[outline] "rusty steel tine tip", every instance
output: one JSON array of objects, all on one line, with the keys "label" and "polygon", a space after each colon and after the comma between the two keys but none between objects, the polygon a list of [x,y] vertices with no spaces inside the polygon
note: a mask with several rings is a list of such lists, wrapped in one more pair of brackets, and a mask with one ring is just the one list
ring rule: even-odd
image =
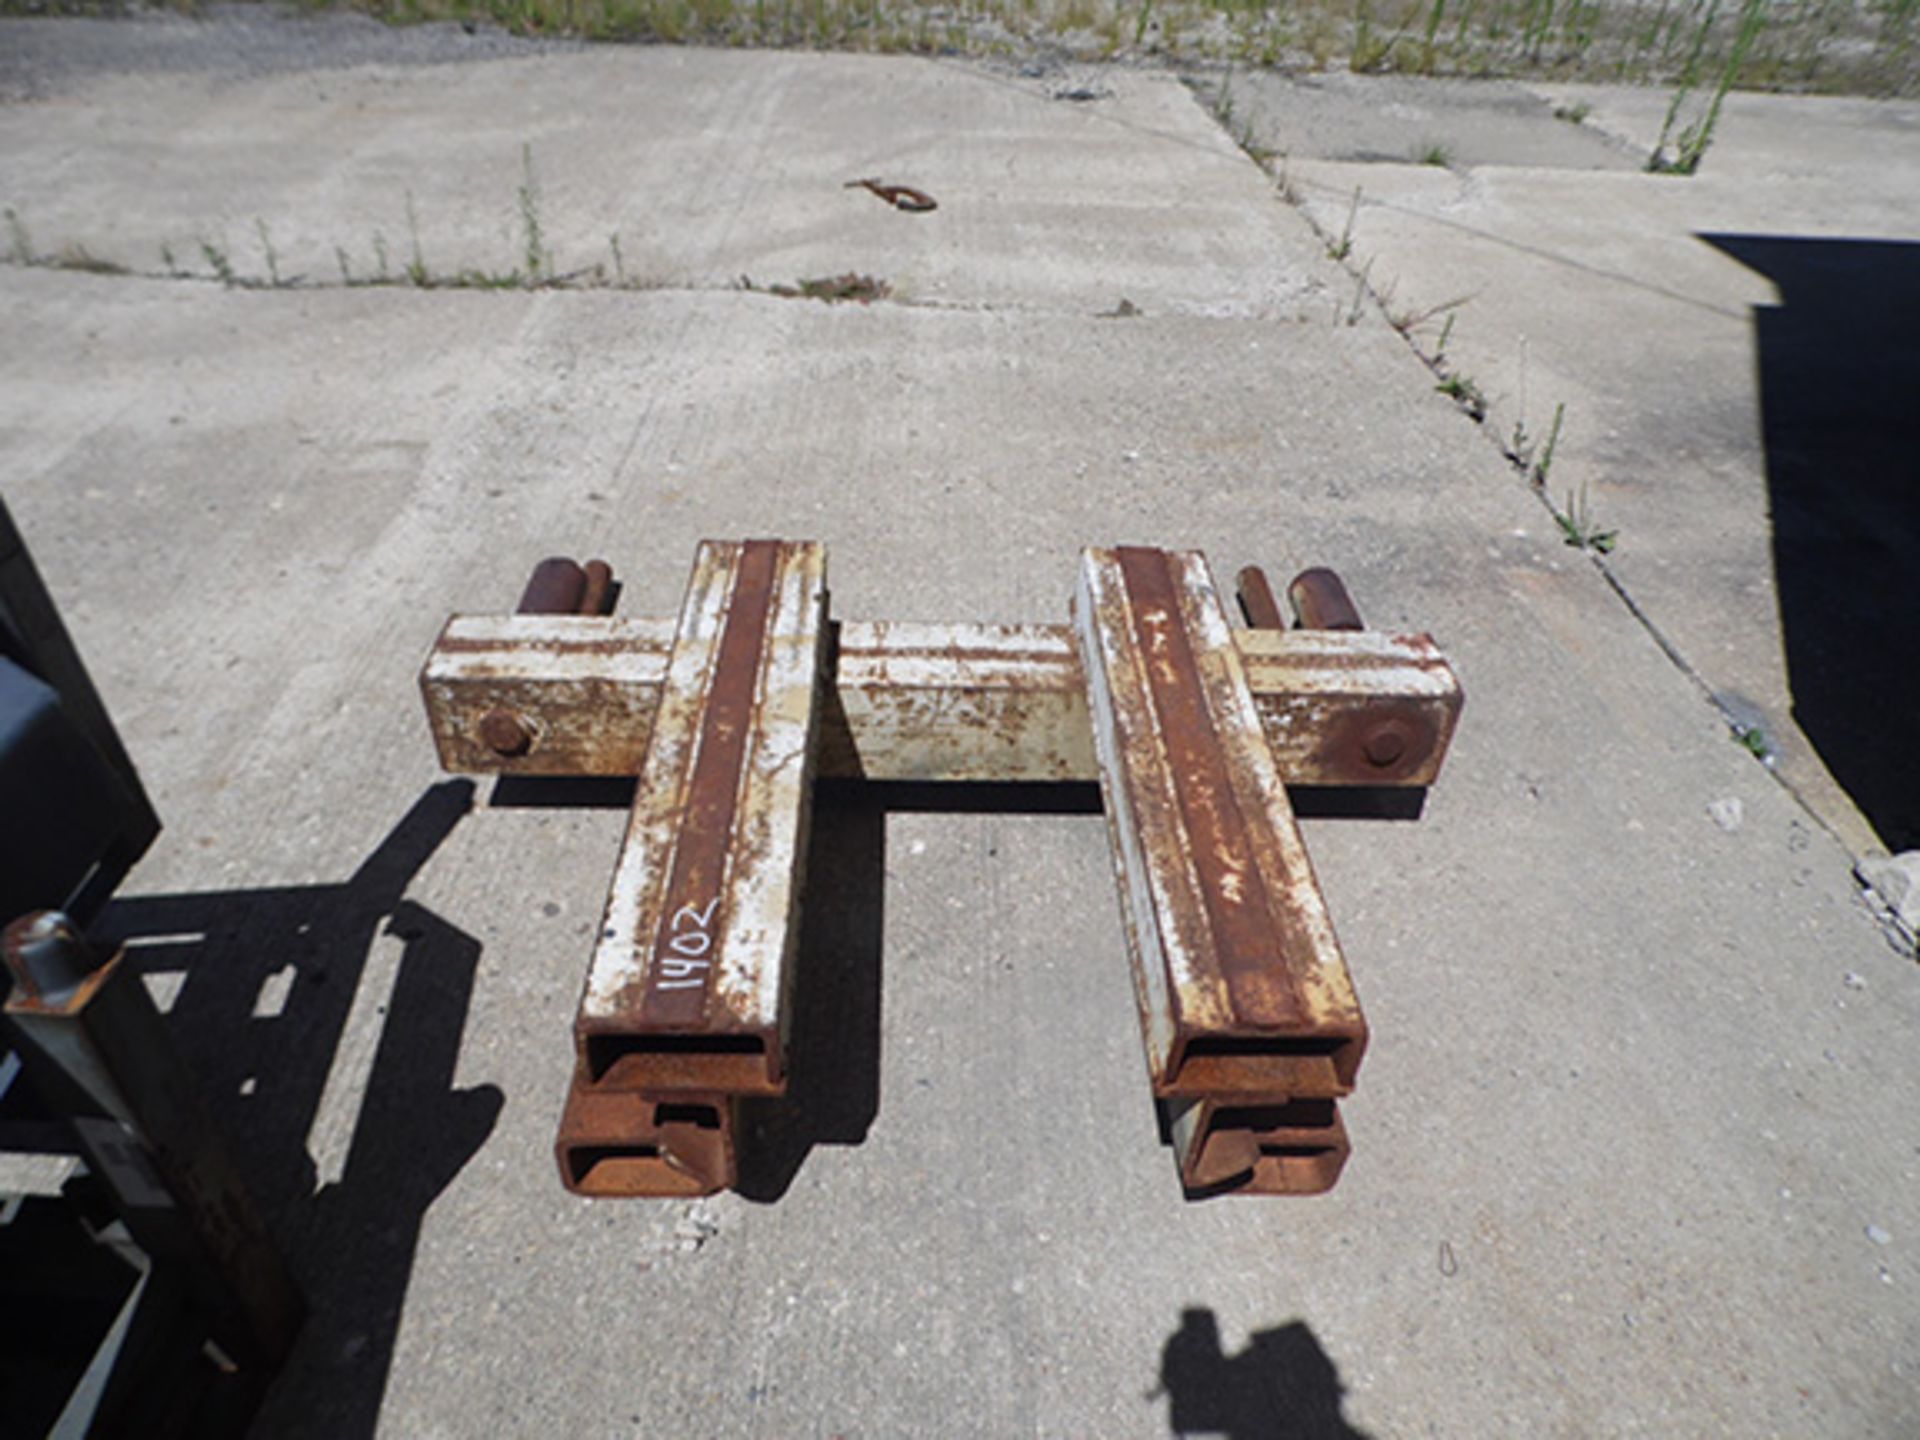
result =
[{"label": "rusty steel tine tip", "polygon": [[1339,575],[1330,568],[1316,567],[1301,571],[1289,584],[1288,593],[1297,621],[1297,628],[1314,630],[1359,631],[1365,628],[1356,606]]},{"label": "rusty steel tine tip", "polygon": [[1258,565],[1248,565],[1239,572],[1237,582],[1239,603],[1249,626],[1258,629],[1286,629],[1285,622],[1264,571]]},{"label": "rusty steel tine tip", "polygon": [[586,562],[584,569],[584,585],[579,607],[580,615],[603,616],[611,613],[616,596],[615,583],[611,568],[605,561],[596,559]]},{"label": "rusty steel tine tip", "polygon": [[539,562],[526,584],[516,608],[518,614],[579,614],[582,597],[587,587],[588,576],[574,560],[564,557],[549,557]]}]

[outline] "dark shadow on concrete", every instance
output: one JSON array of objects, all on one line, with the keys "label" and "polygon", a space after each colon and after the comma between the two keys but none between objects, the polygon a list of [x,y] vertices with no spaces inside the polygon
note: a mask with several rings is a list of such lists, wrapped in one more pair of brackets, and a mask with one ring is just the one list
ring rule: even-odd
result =
[{"label": "dark shadow on concrete", "polygon": [[[472,937],[403,896],[412,879],[472,805],[473,785],[457,780],[429,788],[350,878],[339,884],[122,898],[105,911],[98,932],[107,943],[127,943],[130,957],[148,976],[179,976],[167,1023],[309,1303],[310,1315],[288,1365],[271,1388],[255,1434],[373,1435],[425,1211],[489,1136],[503,1102],[495,1086],[455,1089],[454,1074],[481,947]],[[308,1138],[334,1065],[354,1061],[340,1049],[370,959],[384,936],[400,943],[391,986],[340,1178],[320,1187]]]},{"label": "dark shadow on concrete", "polygon": [[1299,1320],[1251,1335],[1247,1348],[1229,1358],[1222,1351],[1217,1318],[1209,1308],[1196,1307],[1183,1310],[1179,1326],[1163,1346],[1158,1388],[1152,1393],[1169,1397],[1168,1428],[1173,1435],[1225,1436],[1232,1440],[1368,1440],[1366,1433],[1349,1425],[1342,1416],[1344,1391],[1337,1369],[1307,1324]]},{"label": "dark shadow on concrete", "polygon": [[789,1092],[778,1100],[742,1103],[737,1189],[748,1199],[771,1203],[785,1194],[814,1145],[861,1145],[879,1110],[880,1090],[886,807],[876,788],[824,783],[817,787],[804,888],[788,1050]]},{"label": "dark shadow on concrete", "polygon": [[502,809],[531,808],[593,809],[631,809],[637,781],[632,777],[502,775],[495,780],[488,802],[489,808]]},{"label": "dark shadow on concrete", "polygon": [[751,1201],[772,1202],[785,1195],[814,1145],[861,1145],[880,1109],[886,817],[897,812],[1099,814],[1100,794],[1097,784],[987,784],[876,782],[828,779],[816,784],[792,1003],[788,1094],[777,1100],[742,1103],[737,1190]]},{"label": "dark shadow on concrete", "polygon": [[1913,739],[1920,708],[1920,471],[1920,242],[1707,233],[1700,237],[1777,285],[1782,303],[1754,310],[1776,578],[1795,721],[1891,851],[1920,846],[1920,748]]},{"label": "dark shadow on concrete", "polygon": [[1368,819],[1414,821],[1421,819],[1429,790],[1423,786],[1288,786],[1288,795],[1296,816],[1303,819]]}]

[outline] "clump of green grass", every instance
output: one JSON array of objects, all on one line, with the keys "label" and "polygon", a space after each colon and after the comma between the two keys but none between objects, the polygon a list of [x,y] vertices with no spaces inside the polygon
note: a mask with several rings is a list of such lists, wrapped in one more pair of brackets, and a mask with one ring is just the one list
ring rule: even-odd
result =
[{"label": "clump of green grass", "polygon": [[279,289],[283,283],[278,264],[278,257],[269,228],[264,219],[256,217],[255,222],[256,229],[261,245],[270,285]]},{"label": "clump of green grass", "polygon": [[1565,411],[1564,401],[1557,405],[1539,461],[1534,465],[1530,478],[1536,486],[1544,489],[1549,479],[1555,452],[1562,428]]},{"label": "clump of green grass", "polygon": [[1744,0],[1731,47],[1720,67],[1720,71],[1703,113],[1676,133],[1674,128],[1690,95],[1698,82],[1709,34],[1720,0],[1710,0],[1689,51],[1676,92],[1663,120],[1662,130],[1645,168],[1652,173],[1691,175],[1696,173],[1712,140],[1724,101],[1766,23],[1766,0]]},{"label": "clump of green grass", "polygon": [[1575,548],[1594,551],[1602,555],[1610,554],[1616,545],[1618,533],[1615,529],[1602,529],[1590,512],[1586,487],[1583,483],[1578,492],[1568,492],[1565,510],[1555,512],[1556,522],[1562,532],[1564,543]]},{"label": "clump of green grass", "polygon": [[[1715,75],[1734,57],[1741,28],[1709,0],[1296,0],[1288,6],[1254,5],[1245,0],[1029,0],[893,0],[884,8],[875,0],[484,0],[344,0],[393,23],[487,18],[517,33],[596,40],[948,54],[985,58],[1040,54],[1076,61],[1155,56],[1178,62],[1234,61],[1249,67],[1322,70],[1341,63],[1360,73],[1495,75],[1646,84],[1674,83],[1695,33],[1706,31],[1696,74]],[[1764,30],[1739,58],[1740,84],[1898,96],[1920,94],[1920,47],[1914,43],[1919,0],[1770,0]],[[0,11],[36,9],[44,0],[0,0]],[[66,6],[106,0],[61,0]]]},{"label": "clump of green grass", "polygon": [[224,249],[210,240],[204,238],[199,242],[202,256],[215,277],[227,288],[235,288],[241,283]]},{"label": "clump of green grass", "polygon": [[1414,161],[1419,164],[1444,168],[1451,168],[1453,161],[1453,156],[1449,147],[1443,142],[1430,141],[1417,146],[1413,153]]},{"label": "clump of green grass", "polygon": [[1446,395],[1476,422],[1483,422],[1488,412],[1488,402],[1484,393],[1474,380],[1463,374],[1455,372],[1444,376],[1435,388],[1440,393]]},{"label": "clump of green grass", "polygon": [[1361,187],[1355,187],[1347,216],[1339,239],[1328,247],[1328,256],[1337,261],[1344,261],[1352,252],[1354,227],[1361,198]]},{"label": "clump of green grass", "polygon": [[405,271],[408,281],[417,288],[428,288],[434,281],[426,263],[419,232],[416,206],[412,191],[408,190],[405,195],[405,210],[409,233],[410,255]]}]

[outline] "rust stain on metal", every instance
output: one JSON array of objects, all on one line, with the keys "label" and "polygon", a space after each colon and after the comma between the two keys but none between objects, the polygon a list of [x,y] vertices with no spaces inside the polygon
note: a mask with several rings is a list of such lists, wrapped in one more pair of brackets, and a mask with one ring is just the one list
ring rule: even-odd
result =
[{"label": "rust stain on metal", "polygon": [[[725,905],[722,883],[733,847],[733,828],[741,776],[773,594],[777,542],[759,541],[743,545],[704,711],[693,770],[687,783],[670,876],[665,891],[641,1013],[648,1027],[669,1028],[695,1026],[705,1021],[713,966],[692,966],[687,951],[677,948],[685,934],[710,936],[724,929],[724,916],[713,914],[714,907]],[[700,916],[698,927],[680,927],[684,911]]]},{"label": "rust stain on metal", "polygon": [[597,1091],[635,1092],[661,1099],[687,1094],[778,1095],[785,1089],[784,1046],[821,691],[826,592],[824,551],[817,545],[763,541],[701,545],[658,695],[654,724],[576,1024],[580,1082]]},{"label": "rust stain on metal", "polygon": [[1350,1141],[1334,1100],[1249,1097],[1222,1097],[1195,1101],[1196,1112],[1175,1132],[1182,1142],[1179,1158],[1182,1183],[1190,1193],[1279,1194],[1299,1195],[1323,1193],[1334,1186],[1351,1152]]},{"label": "rust stain on metal", "polygon": [[554,1150],[564,1186],[573,1193],[596,1197],[708,1195],[733,1186],[737,1177],[732,1096],[721,1094],[680,1093],[665,1099],[627,1091],[600,1091],[577,1079],[569,1093]]},{"label": "rust stain on metal", "polygon": [[1211,714],[1176,589],[1172,557],[1163,551],[1126,547],[1115,552],[1129,594],[1136,641],[1144,657],[1160,737],[1172,775],[1211,936],[1210,959],[1229,990],[1238,1022],[1249,1027],[1278,1029],[1304,1024],[1306,1016],[1284,968],[1284,956],[1311,949],[1283,897],[1270,896],[1254,855],[1248,819],[1238,803],[1220,737]]}]

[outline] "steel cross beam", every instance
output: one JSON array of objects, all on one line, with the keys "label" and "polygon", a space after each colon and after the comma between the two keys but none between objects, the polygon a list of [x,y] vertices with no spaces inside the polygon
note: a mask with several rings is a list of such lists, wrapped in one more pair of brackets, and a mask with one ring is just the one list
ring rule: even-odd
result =
[{"label": "steel cross beam", "polygon": [[1085,551],[1070,626],[834,622],[828,615],[824,547],[804,542],[703,542],[677,620],[614,619],[617,586],[602,562],[543,561],[512,616],[450,618],[421,671],[421,689],[442,765],[456,773],[635,778],[635,800],[575,1027],[576,1067],[556,1149],[564,1184],[586,1195],[704,1194],[736,1182],[736,1101],[784,1093],[788,1008],[813,779],[1101,782],[1149,1069],[1188,1193],[1315,1193],[1335,1183],[1349,1149],[1336,1101],[1352,1091],[1368,1032],[1288,798],[1289,786],[1424,787],[1436,779],[1462,705],[1459,681],[1429,636],[1368,632],[1335,574],[1307,570],[1288,589],[1300,627],[1288,631],[1263,573],[1251,566],[1238,579],[1247,628],[1233,626],[1202,555],[1135,548]]}]

